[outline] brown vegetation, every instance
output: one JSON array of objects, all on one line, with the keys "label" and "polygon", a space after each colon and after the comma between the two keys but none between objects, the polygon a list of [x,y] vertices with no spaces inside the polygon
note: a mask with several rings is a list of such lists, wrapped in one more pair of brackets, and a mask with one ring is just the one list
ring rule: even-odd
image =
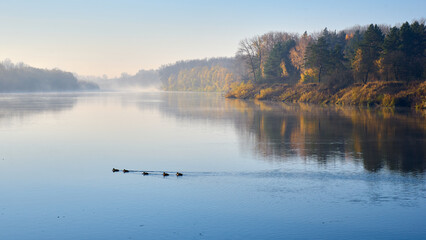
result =
[{"label": "brown vegetation", "polygon": [[411,82],[409,83],[396,81],[390,82],[369,82],[365,84],[354,84],[342,89],[337,89],[327,88],[323,85],[314,83],[308,84],[298,84],[294,85],[282,84],[275,84],[271,85],[265,84],[259,85],[255,85],[251,83],[242,83],[226,94],[226,98],[252,99],[291,102],[297,102],[321,104],[355,105],[364,106],[402,107],[411,107],[419,109],[426,109],[426,81],[420,82]]}]

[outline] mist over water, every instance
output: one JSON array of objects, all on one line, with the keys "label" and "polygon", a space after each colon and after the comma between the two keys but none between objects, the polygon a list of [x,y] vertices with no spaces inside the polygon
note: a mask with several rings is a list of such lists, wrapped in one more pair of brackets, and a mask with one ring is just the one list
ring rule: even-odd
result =
[{"label": "mist over water", "polygon": [[132,75],[126,73],[122,73],[120,77],[110,78],[104,75],[103,77],[87,76],[80,76],[76,74],[78,78],[84,81],[88,81],[96,83],[100,88],[100,90],[105,91],[135,92],[148,92],[159,91],[161,88],[161,84],[158,72],[157,70],[139,70],[136,74]]},{"label": "mist over water", "polygon": [[[424,115],[407,111],[312,106],[224,99],[221,94],[163,92],[121,93],[24,94],[0,94],[0,166],[0,187],[4,193],[0,199],[0,239],[115,239],[119,238],[252,239],[314,238],[325,239],[421,239],[426,233],[423,224],[426,217],[425,151],[426,147],[426,127]],[[143,171],[157,171],[145,177],[140,172],[112,173],[112,167]],[[165,178],[161,175],[161,171],[170,171],[171,175]],[[181,178],[172,174],[177,171],[185,173]]]}]

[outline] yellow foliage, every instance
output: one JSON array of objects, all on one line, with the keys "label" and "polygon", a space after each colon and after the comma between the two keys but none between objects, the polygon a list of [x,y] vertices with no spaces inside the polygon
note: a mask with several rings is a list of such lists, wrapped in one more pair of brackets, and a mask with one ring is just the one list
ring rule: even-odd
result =
[{"label": "yellow foliage", "polygon": [[300,83],[305,83],[316,82],[318,75],[317,71],[311,68],[307,68],[304,72],[301,73],[300,78]]},{"label": "yellow foliage", "polygon": [[354,36],[354,34],[352,33],[350,34],[346,34],[345,39],[345,40],[349,40],[353,38]]},{"label": "yellow foliage", "polygon": [[384,72],[384,63],[383,65],[384,58],[382,57],[380,58],[375,61],[375,65],[376,65],[378,69],[380,74],[383,74]]},{"label": "yellow foliage", "polygon": [[255,97],[255,99],[265,99],[266,97],[274,92],[274,90],[270,87],[271,88],[261,89],[259,93],[259,95],[258,93]]},{"label": "yellow foliage", "polygon": [[281,77],[287,77],[288,75],[288,74],[285,64],[284,60],[282,61],[281,62],[280,66],[282,70]]},{"label": "yellow foliage", "polygon": [[354,58],[354,61],[352,63],[352,69],[353,69],[355,73],[359,73],[361,69],[362,52],[361,48],[357,49],[356,54]]},{"label": "yellow foliage", "polygon": [[227,93],[226,97],[243,98],[248,98],[253,90],[254,90],[254,86],[251,82],[247,82],[247,83],[242,82],[238,85],[233,85],[233,86],[230,91],[230,92]]},{"label": "yellow foliage", "polygon": [[290,54],[290,59],[293,66],[302,71],[303,71],[305,63],[305,62],[304,58],[307,47],[311,41],[312,40],[311,37],[307,36],[307,34],[304,34],[297,45],[295,47],[291,49]]},{"label": "yellow foliage", "polygon": [[393,97],[389,94],[384,94],[382,101],[382,105],[388,107],[394,106],[395,104],[395,98]]},{"label": "yellow foliage", "polygon": [[237,81],[237,77],[232,74],[229,70],[220,66],[216,65],[211,67],[196,67],[189,69],[182,69],[176,74],[171,74],[168,79],[166,90],[172,90],[195,91],[206,91],[210,92],[215,91],[225,91],[229,90],[231,85]]}]

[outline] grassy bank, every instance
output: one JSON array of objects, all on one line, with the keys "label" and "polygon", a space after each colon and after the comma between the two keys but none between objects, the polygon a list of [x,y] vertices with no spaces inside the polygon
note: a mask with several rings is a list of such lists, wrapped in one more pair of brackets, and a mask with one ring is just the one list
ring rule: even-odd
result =
[{"label": "grassy bank", "polygon": [[366,84],[354,84],[344,88],[338,89],[330,88],[320,84],[299,84],[295,85],[281,84],[267,84],[255,85],[251,83],[243,83],[231,89],[226,95],[227,98],[250,99],[267,100],[289,102],[299,102],[321,104],[332,104],[347,105],[370,106],[397,107],[410,107],[420,109],[426,109],[426,81],[409,83],[393,81],[391,82],[370,82]]}]

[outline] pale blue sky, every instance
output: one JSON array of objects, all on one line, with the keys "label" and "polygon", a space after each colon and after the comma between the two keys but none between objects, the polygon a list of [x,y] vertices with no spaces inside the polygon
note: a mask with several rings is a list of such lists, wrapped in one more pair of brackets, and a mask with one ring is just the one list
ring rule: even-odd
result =
[{"label": "pale blue sky", "polygon": [[210,1],[177,0],[173,1],[133,1],[129,0],[113,1],[70,0],[66,1],[51,0],[31,1],[0,1],[0,59],[10,58],[14,62],[22,61],[30,65],[43,68],[58,68],[84,75],[101,75],[116,76],[123,72],[133,74],[140,69],[152,69],[178,60],[222,56],[233,56],[238,47],[238,42],[242,39],[272,31],[282,31],[302,33],[306,30],[310,32],[319,31],[326,27],[332,30],[340,30],[357,24],[362,25],[373,23],[394,25],[403,22],[426,17],[426,0],[386,1],[382,0],[340,1],[329,0],[317,1],[275,1],[271,0],[255,1],[248,0],[226,1],[222,0]]}]

